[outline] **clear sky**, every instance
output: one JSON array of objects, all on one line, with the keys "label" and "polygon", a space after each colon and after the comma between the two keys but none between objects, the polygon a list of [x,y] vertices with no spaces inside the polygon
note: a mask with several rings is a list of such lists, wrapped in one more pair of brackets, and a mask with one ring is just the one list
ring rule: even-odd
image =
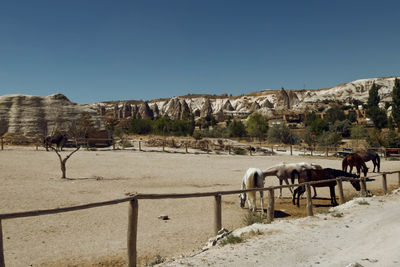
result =
[{"label": "clear sky", "polygon": [[331,1],[317,0],[313,1],[175,0],[111,1],[91,0],[46,1],[36,0],[2,0],[0,6],[0,94],[24,94],[44,96],[61,92],[76,103],[91,103],[109,100],[150,99],[184,95],[189,93],[226,94],[238,95],[265,89],[278,89],[282,86],[288,89],[323,88],[362,78],[400,75],[400,1],[379,1],[359,0]]}]

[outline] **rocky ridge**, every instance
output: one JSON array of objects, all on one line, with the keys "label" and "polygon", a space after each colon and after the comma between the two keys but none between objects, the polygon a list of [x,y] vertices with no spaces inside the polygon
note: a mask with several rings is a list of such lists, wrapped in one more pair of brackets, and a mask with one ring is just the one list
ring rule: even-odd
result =
[{"label": "rocky ridge", "polygon": [[61,94],[56,94],[45,97],[24,95],[8,95],[0,96],[0,134],[9,133],[21,134],[30,137],[35,137],[44,136],[58,129],[66,129],[84,113],[89,113],[92,117],[94,124],[100,129],[104,129],[104,124],[98,114],[97,110],[90,105],[81,105],[71,102],[68,98]]},{"label": "rocky ridge", "polygon": [[[374,78],[357,80],[352,82],[342,84],[331,88],[314,90],[286,90],[282,88],[279,90],[266,90],[250,94],[234,97],[225,95],[221,96],[201,95],[194,95],[175,97],[169,99],[155,100],[140,103],[138,115],[127,116],[123,116],[121,112],[117,116],[119,119],[132,117],[135,118],[169,116],[172,119],[181,119],[184,112],[192,114],[196,117],[205,117],[208,115],[213,115],[224,120],[227,116],[240,117],[245,117],[256,111],[267,117],[273,117],[278,113],[286,112],[291,113],[301,113],[312,110],[316,111],[326,109],[334,102],[349,105],[356,100],[360,102],[366,103],[368,98],[368,92],[374,82],[380,88],[379,93],[383,106],[385,102],[391,101],[391,94],[394,83],[394,77],[388,77],[386,78]],[[101,115],[106,115],[111,110],[122,110],[128,101],[113,103],[97,103],[97,108],[102,111]]]},{"label": "rocky ridge", "polygon": [[100,129],[104,129],[104,123],[101,117],[106,116],[122,119],[135,118],[157,118],[165,115],[173,119],[181,119],[187,114],[193,114],[196,119],[213,115],[220,121],[225,121],[228,117],[245,118],[250,114],[255,111],[269,118],[286,113],[298,114],[307,111],[327,109],[334,102],[350,105],[356,100],[366,103],[368,98],[368,91],[374,82],[379,88],[382,106],[387,102],[391,101],[391,94],[394,84],[395,77],[379,78],[363,79],[339,85],[331,88],[315,90],[286,90],[282,88],[278,90],[265,90],[241,96],[190,95],[165,99],[154,100],[146,102],[133,100],[114,102],[104,102],[86,105],[82,105],[71,102],[67,97],[61,94],[57,94],[44,97],[24,95],[8,95],[0,96],[0,134],[9,133],[21,134],[27,136],[42,136],[52,132],[57,128],[62,128],[75,121],[84,113],[90,113],[96,126]]}]

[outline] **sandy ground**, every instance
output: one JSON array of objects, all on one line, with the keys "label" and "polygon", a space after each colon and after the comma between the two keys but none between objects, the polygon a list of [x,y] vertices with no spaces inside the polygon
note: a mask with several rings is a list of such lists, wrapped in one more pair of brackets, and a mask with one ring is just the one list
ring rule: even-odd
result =
[{"label": "sandy ground", "polygon": [[172,262],[161,264],[161,266],[266,266],[353,266],[357,263],[363,266],[400,266],[400,242],[399,238],[400,232],[399,222],[400,218],[400,191],[397,190],[394,194],[387,196],[381,196],[369,198],[357,198],[337,207],[329,209],[329,213],[319,214],[313,217],[304,218],[293,220],[283,220],[269,224],[255,224],[235,231],[231,234],[238,236],[254,235],[243,243],[231,245],[217,246],[195,256],[176,260]]},{"label": "sandy ground", "polygon": [[[250,156],[218,155],[128,151],[79,151],[67,161],[67,176],[72,180],[62,180],[58,159],[54,152],[36,151],[32,148],[8,148],[0,153],[0,213],[62,207],[120,198],[131,192],[156,193],[206,192],[210,191],[239,189],[243,174],[250,166],[264,169],[281,162],[314,162],[326,167],[341,168],[341,159],[292,156]],[[2,221],[6,266],[126,266],[126,236],[128,217],[128,203],[116,205],[54,215],[6,220]],[[168,258],[194,254],[205,245],[208,239],[213,236],[213,198],[162,200],[139,200],[138,253],[142,265],[151,261],[157,255]],[[240,208],[237,195],[222,197],[222,226],[231,230],[243,227],[243,217],[248,211]],[[305,215],[304,201],[299,209],[290,204],[290,192],[286,190],[284,194],[287,198],[276,200],[276,210],[286,217],[278,220],[290,219]],[[381,170],[386,171],[400,169],[399,161],[382,161]],[[349,183],[344,183],[346,197],[351,198],[356,193]],[[368,182],[368,189],[381,189],[381,180]],[[278,179],[271,177],[266,179],[266,186],[278,184]],[[397,175],[388,175],[388,182],[393,185],[397,183]],[[164,221],[157,218],[160,214],[167,214],[171,220]],[[328,197],[328,190],[318,190],[319,196]],[[297,243],[298,231],[293,231],[292,240]],[[323,199],[315,202],[326,206],[330,202]]]}]

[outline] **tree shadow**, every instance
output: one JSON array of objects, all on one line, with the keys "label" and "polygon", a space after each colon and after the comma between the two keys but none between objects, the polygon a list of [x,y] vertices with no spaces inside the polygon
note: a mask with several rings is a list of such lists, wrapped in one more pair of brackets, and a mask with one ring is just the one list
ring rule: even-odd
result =
[{"label": "tree shadow", "polygon": [[87,180],[102,181],[112,181],[123,180],[127,180],[130,178],[121,178],[123,177],[117,178],[112,178],[94,177],[83,177],[79,178],[60,178],[60,180],[73,181],[83,181]]}]

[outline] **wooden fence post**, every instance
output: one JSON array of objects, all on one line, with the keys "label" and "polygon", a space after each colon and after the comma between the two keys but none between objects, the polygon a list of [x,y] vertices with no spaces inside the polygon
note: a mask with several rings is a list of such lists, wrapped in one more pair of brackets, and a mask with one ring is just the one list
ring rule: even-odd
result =
[{"label": "wooden fence post", "polygon": [[307,211],[307,216],[313,216],[312,202],[311,191],[311,187],[309,183],[307,183],[306,186],[307,203],[307,207],[306,205]]},{"label": "wooden fence post", "polygon": [[290,146],[290,154],[292,157],[293,153],[293,148],[291,144]]},{"label": "wooden fence post", "polygon": [[4,150],[4,138],[2,135],[1,140],[1,150]]},{"label": "wooden fence post", "polygon": [[328,157],[329,151],[329,147],[326,147],[326,157]]},{"label": "wooden fence post", "polygon": [[273,221],[274,217],[274,191],[273,189],[269,189],[268,191],[267,204],[267,222],[270,223]]},{"label": "wooden fence post", "polygon": [[385,173],[384,175],[383,173],[382,178],[383,194],[386,195],[387,193],[387,177]]},{"label": "wooden fence post", "polygon": [[128,252],[128,267],[136,267],[137,261],[137,234],[138,212],[138,200],[135,198],[130,201],[129,207],[128,220],[127,246]]},{"label": "wooden fence post", "polygon": [[[230,156],[231,152],[231,147],[229,144],[228,149],[228,153]],[[399,179],[399,183],[400,185],[400,181]],[[400,176],[400,173],[399,174]]]},{"label": "wooden fence post", "polygon": [[185,146],[185,150],[187,154],[188,152],[188,143],[186,141]]},{"label": "wooden fence post", "polygon": [[400,172],[398,172],[398,184],[400,188]]},{"label": "wooden fence post", "polygon": [[367,196],[367,192],[366,183],[365,177],[363,177],[360,182],[362,183],[360,183],[361,187],[361,196],[365,197]]},{"label": "wooden fence post", "polygon": [[5,267],[4,251],[3,244],[3,237],[2,226],[2,222],[0,218],[0,267]]},{"label": "wooden fence post", "polygon": [[222,195],[218,194],[216,195],[215,196],[215,208],[214,225],[214,229],[215,235],[217,235],[219,231],[222,227],[222,215],[221,200],[221,196]]},{"label": "wooden fence post", "polygon": [[112,145],[114,151],[115,149],[115,140],[116,139],[112,138]]},{"label": "wooden fence post", "polygon": [[252,149],[250,145],[249,150],[249,155],[252,156],[252,150],[250,149]]},{"label": "wooden fence post", "polygon": [[139,151],[142,151],[141,146],[141,140],[139,140]]},{"label": "wooden fence post", "polygon": [[339,193],[339,202],[340,204],[344,204],[345,202],[344,197],[343,186],[342,182],[342,178],[337,178],[337,181]]}]

